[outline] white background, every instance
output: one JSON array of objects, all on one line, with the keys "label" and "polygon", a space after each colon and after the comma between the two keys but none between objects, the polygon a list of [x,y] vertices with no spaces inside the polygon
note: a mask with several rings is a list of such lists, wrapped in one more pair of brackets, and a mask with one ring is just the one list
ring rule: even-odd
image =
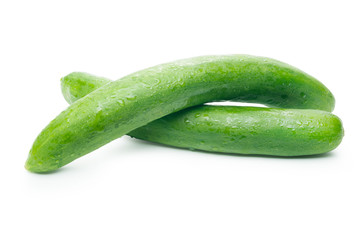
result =
[{"label": "white background", "polygon": [[[359,121],[358,114],[360,47],[359,27],[360,19],[358,1],[225,1],[64,1],[5,1],[0,2],[1,149],[0,154],[0,239],[231,239],[344,239],[351,240],[360,239],[360,200]],[[115,79],[138,70],[168,61],[202,55],[241,53],[271,57],[294,65],[321,80],[335,95],[337,102],[334,113],[343,119],[346,134],[342,143],[335,151],[320,157],[291,159],[214,154],[171,148],[123,137],[81,158],[52,174],[35,174],[27,172],[23,166],[32,143],[40,131],[68,105],[61,95],[59,78],[73,71],[83,71]]]}]

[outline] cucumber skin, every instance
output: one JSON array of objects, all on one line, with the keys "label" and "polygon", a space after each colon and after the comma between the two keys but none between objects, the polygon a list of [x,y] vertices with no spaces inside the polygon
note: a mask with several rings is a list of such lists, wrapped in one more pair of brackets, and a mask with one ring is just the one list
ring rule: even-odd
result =
[{"label": "cucumber skin", "polygon": [[[213,152],[244,154],[255,154],[279,156],[297,156],[318,154],[330,151],[337,147],[343,138],[344,132],[341,121],[338,117],[328,112],[317,110],[289,109],[279,109],[252,107],[206,106],[195,106],[169,115],[134,130],[126,135],[144,140],[182,148],[195,149]],[[111,81],[104,78],[86,74],[77,73],[75,77],[61,81],[62,91],[70,94],[64,96],[69,104]]]},{"label": "cucumber skin", "polygon": [[105,85],[106,84],[111,82],[112,81],[108,79],[103,77],[96,76],[86,73],[75,72],[71,74],[71,77],[66,77],[61,79],[61,87],[62,93],[67,102],[70,104],[83,97],[89,93]]},{"label": "cucumber skin", "polygon": [[37,137],[30,151],[25,166],[27,170],[34,172],[47,172],[55,170],[125,134],[152,121],[182,109],[207,102],[219,100],[234,100],[263,103],[267,105],[288,108],[302,108],[319,109],[330,111],[334,108],[334,97],[326,87],[314,78],[291,66],[281,62],[267,58],[242,55],[230,55],[228,56],[208,56],[182,60],[160,65],[140,71],[108,84],[92,92],[83,98],[77,101],[56,117]]},{"label": "cucumber skin", "polygon": [[209,106],[206,105],[184,110],[164,117],[132,131],[128,135],[136,138],[158,143],[184,148],[196,149],[213,152],[283,156],[298,156],[318,154],[328,152],[336,148],[340,143],[343,137],[344,132],[341,121],[338,117],[326,111],[306,109],[279,109],[273,108],[251,107]]}]

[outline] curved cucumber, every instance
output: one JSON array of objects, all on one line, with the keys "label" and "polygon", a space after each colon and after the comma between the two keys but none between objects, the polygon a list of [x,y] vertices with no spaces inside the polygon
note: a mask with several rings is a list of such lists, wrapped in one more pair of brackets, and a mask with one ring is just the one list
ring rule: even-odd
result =
[{"label": "curved cucumber", "polygon": [[341,142],[343,135],[343,130],[341,120],[336,116],[326,111],[306,109],[283,109],[256,107],[205,106],[200,106],[181,111],[161,118],[131,132],[128,135],[136,138],[178,147],[197,149],[215,152],[270,155],[279,156],[296,156],[318,154],[327,152],[336,148]]},{"label": "curved cucumber", "polygon": [[[45,172],[57,169],[123,135],[137,128],[162,117],[185,108],[211,101],[232,100],[262,103],[271,106],[290,108],[306,108],[330,111],[334,108],[334,97],[326,87],[314,78],[291,66],[278,61],[266,58],[243,55],[230,55],[228,56],[208,56],[182,60],[156,66],[134,73],[116,81],[107,84],[75,102],[53,120],[39,135],[32,146],[25,166],[29,171],[38,172]],[[64,78],[72,77],[71,74]]]},{"label": "curved cucumber", "polygon": [[65,77],[61,79],[61,87],[62,93],[66,101],[70,104],[83,97],[106,84],[112,81],[108,79],[103,77],[96,76],[86,73],[75,72],[68,76],[72,77]]},{"label": "curved cucumber", "polygon": [[[140,139],[178,147],[217,152],[248,154],[257,154],[283,156],[293,156],[317,154],[324,153],[332,150],[340,144],[343,136],[343,130],[340,118],[328,112],[317,110],[289,109],[279,109],[252,107],[206,106],[196,106],[171,114],[132,131],[126,135]],[[61,83],[65,99],[71,104],[75,101],[111,81],[107,79],[87,74],[76,73],[77,77],[64,79]]]}]

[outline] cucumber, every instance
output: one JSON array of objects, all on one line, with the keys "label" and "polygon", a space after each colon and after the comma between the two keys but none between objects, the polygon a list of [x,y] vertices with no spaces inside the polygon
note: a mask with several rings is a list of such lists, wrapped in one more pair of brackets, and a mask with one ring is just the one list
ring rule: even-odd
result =
[{"label": "cucumber", "polygon": [[132,131],[128,135],[136,138],[178,147],[203,150],[207,151],[228,153],[270,155],[277,156],[297,156],[318,154],[327,152],[336,148],[341,142],[343,135],[343,130],[341,120],[335,115],[325,111],[308,109],[282,109],[258,107],[208,106],[205,105],[184,110],[164,117]]},{"label": "cucumber", "polygon": [[[305,108],[331,111],[334,107],[334,98],[330,91],[319,81],[305,73],[287,64],[267,58],[243,55],[230,55],[226,56],[207,56],[181,60],[153,67],[131,74],[116,81],[109,83],[78,100],[55,118],[37,137],[29,153],[25,168],[33,172],[46,172],[55,170],[129,132],[148,123],[172,113],[189,107],[212,101],[227,100],[257,102],[272,106],[288,108]],[[71,74],[65,77],[72,77]]]},{"label": "cucumber", "polygon": [[[324,153],[332,150],[340,144],[344,133],[341,121],[338,117],[328,112],[318,110],[262,108],[258,107],[202,106],[196,106],[169,115],[134,130],[126,135],[140,139],[177,147],[215,152],[243,154],[257,154],[279,156],[298,156]],[[65,99],[70,104],[82,97],[111,81],[107,79],[87,74],[77,73],[77,77],[64,79],[61,84]]]},{"label": "cucumber", "polygon": [[106,84],[112,81],[108,79],[103,77],[100,77],[85,73],[76,73],[76,72],[71,74],[71,77],[69,77],[61,78],[61,87],[62,93],[67,102],[70,104],[83,97],[89,93]]}]

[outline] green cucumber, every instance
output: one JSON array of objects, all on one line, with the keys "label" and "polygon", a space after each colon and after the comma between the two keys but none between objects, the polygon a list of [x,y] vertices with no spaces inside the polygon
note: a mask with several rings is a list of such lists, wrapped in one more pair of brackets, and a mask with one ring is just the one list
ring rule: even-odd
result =
[{"label": "green cucumber", "polygon": [[[181,60],[149,68],[129,75],[118,80],[107,84],[75,102],[53,120],[37,137],[30,151],[25,166],[31,172],[46,172],[55,170],[129,132],[148,123],[177,111],[207,102],[225,100],[256,102],[272,106],[288,108],[305,108],[331,111],[334,107],[334,98],[330,91],[319,81],[305,73],[289,65],[272,59],[245,55],[230,55],[226,56],[207,56]],[[64,78],[72,78],[71,74]]]},{"label": "green cucumber", "polygon": [[108,79],[103,77],[100,77],[85,73],[76,73],[76,72],[71,74],[71,77],[69,77],[61,78],[61,87],[62,93],[67,102],[70,104],[83,97],[89,93],[106,84],[112,81]]},{"label": "green cucumber", "polygon": [[[140,139],[172,146],[216,152],[244,154],[257,154],[279,156],[298,156],[324,153],[332,150],[340,144],[343,136],[343,130],[340,118],[328,112],[317,110],[261,108],[257,107],[203,106],[196,106],[169,115],[134,130],[126,135]],[[61,83],[63,94],[69,104],[112,81],[107,79],[87,74],[76,73],[77,77],[64,79]]]},{"label": "green cucumber", "polygon": [[256,107],[210,106],[205,105],[187,109],[164,117],[132,131],[128,135],[136,138],[178,147],[203,150],[207,151],[228,153],[270,155],[277,156],[297,156],[318,154],[327,152],[336,148],[341,142],[343,135],[343,130],[341,120],[335,115],[325,111],[308,109],[288,109]]}]

